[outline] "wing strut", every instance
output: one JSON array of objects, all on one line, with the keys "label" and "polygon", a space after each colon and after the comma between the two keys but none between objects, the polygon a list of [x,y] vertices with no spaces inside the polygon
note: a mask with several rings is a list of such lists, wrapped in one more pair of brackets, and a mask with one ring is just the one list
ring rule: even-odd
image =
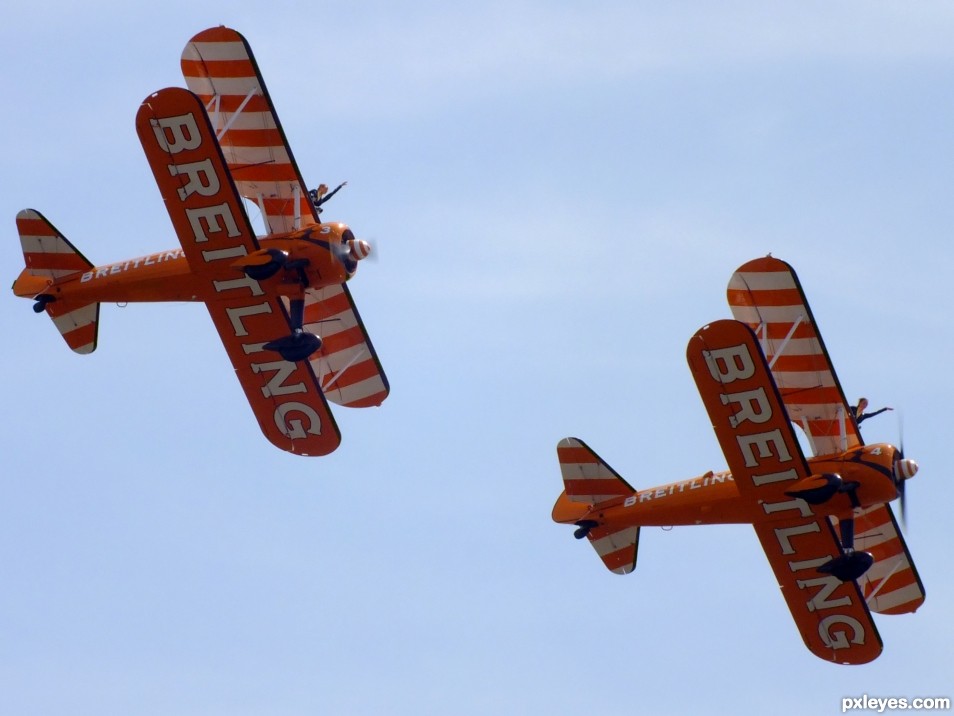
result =
[{"label": "wing strut", "polygon": [[[804,316],[800,314],[797,316],[788,332],[770,361],[769,362],[770,371],[778,359],[784,352],[787,345],[791,339],[800,323],[804,320]],[[763,322],[764,330],[764,335],[767,337],[768,332],[767,325]],[[768,345],[763,345],[764,349]]]},{"label": "wing strut", "polygon": [[[221,95],[215,93],[206,105],[205,103],[205,108],[210,117],[213,126],[218,125],[218,117],[221,101]],[[214,109],[212,108],[214,104]]]},{"label": "wing strut", "polygon": [[258,91],[258,87],[253,87],[248,93],[235,111],[231,115],[225,125],[217,132],[216,139],[219,140],[228,132],[231,127],[238,118],[251,99]]},{"label": "wing strut", "polygon": [[874,598],[886,583],[903,565],[903,561],[900,557],[895,559],[891,569],[878,583],[866,597],[866,601],[870,606]]},{"label": "wing strut", "polygon": [[335,383],[342,378],[346,371],[360,359],[370,355],[366,349],[362,348],[354,353],[351,359],[326,382],[323,383],[321,387],[323,392],[325,392]]},{"label": "wing strut", "polygon": [[837,415],[839,423],[839,434],[841,451],[846,452],[848,448],[847,433],[847,424],[846,426],[847,416],[843,405],[837,405]]},{"label": "wing strut", "polygon": [[259,209],[261,213],[264,224],[266,233],[268,232],[269,222],[269,218],[266,209],[265,201],[264,196],[261,192],[257,196],[257,202]]},{"label": "wing strut", "polygon": [[808,418],[803,416],[801,420],[801,424],[804,434],[806,437],[813,454],[817,454],[816,448],[812,434],[810,430]]},{"label": "wing strut", "polygon": [[300,201],[301,197],[301,188],[300,184],[296,183],[292,186],[293,192],[294,205],[293,225],[295,230],[301,229],[301,205]]}]

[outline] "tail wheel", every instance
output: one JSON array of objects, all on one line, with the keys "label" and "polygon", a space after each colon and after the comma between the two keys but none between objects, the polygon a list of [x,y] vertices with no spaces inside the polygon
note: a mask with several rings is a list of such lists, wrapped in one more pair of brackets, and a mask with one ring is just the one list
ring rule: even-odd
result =
[{"label": "tail wheel", "polygon": [[593,520],[582,520],[575,523],[577,528],[574,532],[574,537],[579,540],[587,537],[591,529],[599,525],[599,523]]}]

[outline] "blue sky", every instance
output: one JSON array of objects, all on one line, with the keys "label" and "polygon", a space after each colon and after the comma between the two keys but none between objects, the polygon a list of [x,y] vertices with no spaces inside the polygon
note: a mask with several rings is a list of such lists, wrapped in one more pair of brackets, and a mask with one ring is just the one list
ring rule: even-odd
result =
[{"label": "blue sky", "polygon": [[[141,99],[163,86],[183,85],[177,59],[189,36],[224,23],[248,37],[307,183],[350,182],[324,213],[375,242],[381,260],[362,267],[350,286],[393,387],[386,404],[371,411],[336,410],[343,446],[328,458],[302,459],[276,451],[260,434],[203,306],[188,304],[104,306],[95,354],[72,355],[50,324],[10,294],[0,305],[5,334],[0,524],[0,712],[45,714],[559,714],[838,713],[846,696],[949,696],[954,583],[949,566],[950,381],[954,123],[954,8],[943,2],[487,2],[464,9],[441,3],[186,3],[177,0],[142,9],[118,2],[39,3],[2,11],[4,190],[0,212],[9,222],[0,257],[11,282],[23,266],[13,218],[22,207],[38,208],[97,264],[175,247],[176,240],[134,130]],[[885,651],[873,664],[849,669],[825,664],[805,650],[750,526],[643,530],[636,572],[616,577],[548,514],[561,486],[554,446],[564,435],[580,436],[638,488],[674,481],[725,466],[683,356],[690,336],[708,321],[729,316],[724,287],[737,265],[770,252],[796,267],[846,393],[897,410],[864,424],[866,441],[894,441],[902,413],[907,452],[922,464],[909,490],[909,544],[928,598],[917,615],[877,618]]]}]

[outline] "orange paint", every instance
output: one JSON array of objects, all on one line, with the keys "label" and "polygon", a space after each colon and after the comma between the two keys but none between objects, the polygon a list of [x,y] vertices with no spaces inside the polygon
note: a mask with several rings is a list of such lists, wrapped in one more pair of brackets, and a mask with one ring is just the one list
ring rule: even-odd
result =
[{"label": "orange paint", "polygon": [[[633,489],[579,438],[565,438],[557,447],[565,488],[553,509],[553,521],[577,526],[576,537],[586,537],[609,569],[622,575],[634,570],[641,527],[738,523],[752,523],[805,644],[816,656],[835,663],[862,664],[877,658],[883,646],[870,613],[894,614],[915,611],[924,600],[923,588],[888,504],[899,496],[904,477],[913,475],[917,466],[889,444],[864,445],[852,409],[848,406],[794,272],[787,264],[770,257],[747,263],[732,276],[727,294],[737,320],[716,321],[701,328],[688,343],[687,360],[730,469],[648,489]],[[804,430],[816,456],[805,460],[792,423]]]},{"label": "orange paint", "polygon": [[[47,313],[70,347],[78,353],[91,353],[97,346],[100,303],[204,301],[264,435],[276,446],[299,455],[325,455],[337,448],[341,438],[327,401],[351,407],[379,406],[389,393],[388,382],[346,285],[371,248],[342,223],[322,223],[306,189],[247,41],[236,31],[220,26],[197,34],[184,48],[181,65],[189,89],[168,88],[147,96],[137,115],[137,130],[182,248],[99,266],[92,265],[39,211],[23,210],[17,218],[26,267],[14,284],[14,295],[35,299],[34,311]],[[259,240],[252,230],[241,199],[256,203],[266,222],[269,234]]]}]

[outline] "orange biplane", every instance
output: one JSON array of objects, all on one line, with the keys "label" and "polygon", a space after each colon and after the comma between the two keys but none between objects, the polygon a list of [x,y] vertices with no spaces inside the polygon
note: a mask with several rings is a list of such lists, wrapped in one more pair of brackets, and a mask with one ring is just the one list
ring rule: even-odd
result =
[{"label": "orange biplane", "polygon": [[[917,464],[892,444],[863,444],[856,415],[847,403],[798,280],[790,265],[768,256],[745,264],[730,278],[728,298],[735,320],[721,320],[702,327],[688,342],[687,360],[730,469],[645,490],[635,490],[581,440],[567,437],[556,447],[565,487],[552,512],[555,522],[576,525],[575,537],[587,538],[609,570],[624,575],[635,568],[640,527],[651,526],[752,523],[806,646],[820,658],[841,664],[862,664],[877,658],[883,647],[870,613],[895,614],[913,612],[924,602],[924,589],[888,503],[899,496],[904,516],[904,485],[917,472]],[[806,461],[792,424],[799,425],[814,456]]]},{"label": "orange biplane", "polygon": [[[191,38],[182,53],[181,66],[188,88],[166,88],[145,98],[135,119],[138,133],[182,248],[95,267],[37,211],[21,210],[16,219],[26,265],[13,287],[15,295],[34,299],[34,311],[48,313],[71,349],[88,354],[96,348],[100,302],[204,301],[263,432],[274,445],[298,455],[325,455],[337,449],[341,437],[326,400],[350,407],[379,406],[389,393],[389,385],[345,283],[371,248],[343,224],[320,222],[321,204],[331,196],[325,187],[307,192],[247,40],[236,31],[217,26]],[[266,224],[268,235],[256,238],[241,198],[256,204]]]}]

